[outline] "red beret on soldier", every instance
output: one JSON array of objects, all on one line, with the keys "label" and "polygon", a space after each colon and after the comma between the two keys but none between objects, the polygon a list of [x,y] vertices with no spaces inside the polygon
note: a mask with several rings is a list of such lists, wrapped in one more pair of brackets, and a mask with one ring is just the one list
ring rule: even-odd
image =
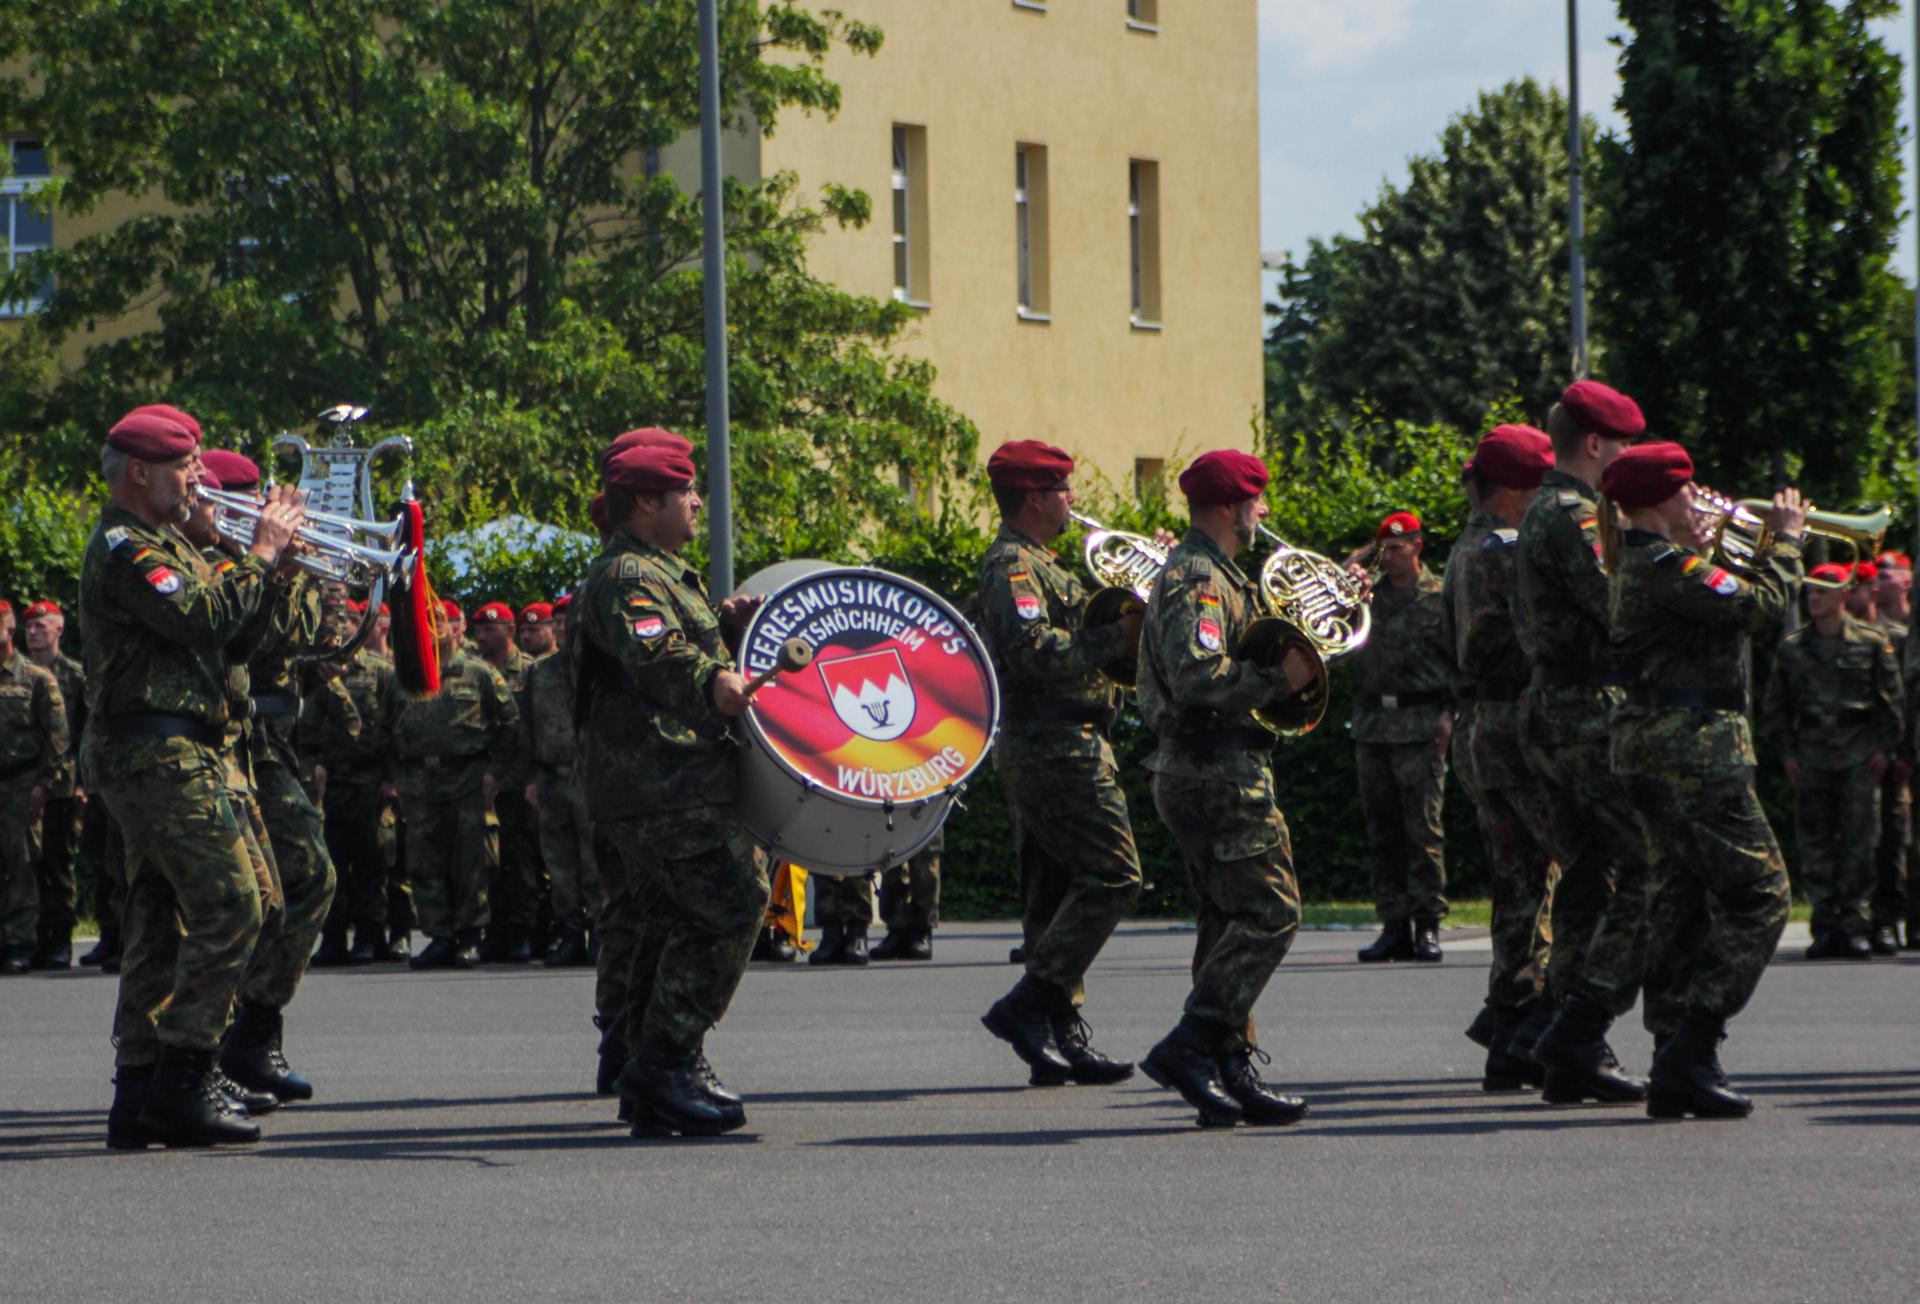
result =
[{"label": "red beret on soldier", "polygon": [[62,609],[52,600],[40,599],[30,604],[25,610],[23,620],[29,621],[46,616],[59,616],[63,615]]},{"label": "red beret on soldier", "polygon": [[470,623],[475,624],[500,624],[511,625],[515,623],[515,617],[512,609],[505,603],[496,601],[484,604],[475,611]]},{"label": "red beret on soldier", "polygon": [[1075,460],[1062,449],[1038,440],[1017,440],[1004,443],[988,459],[987,470],[991,484],[1003,489],[1044,491],[1058,486],[1072,474],[1075,468]]},{"label": "red beret on soldier", "polygon": [[550,624],[554,618],[554,608],[552,604],[541,602],[536,602],[526,606],[519,614],[519,623],[531,625]]},{"label": "red beret on soldier", "polygon": [[1392,538],[1416,536],[1422,534],[1422,524],[1418,516],[1413,513],[1403,511],[1390,514],[1381,523],[1376,532],[1376,542]]},{"label": "red beret on soldier", "polygon": [[212,471],[224,489],[241,490],[258,486],[262,479],[259,467],[253,460],[235,451],[224,449],[207,449],[202,452],[200,461],[203,471]]},{"label": "red beret on soldier", "polygon": [[12,608],[10,603],[4,598],[0,598],[0,616],[8,616],[12,614]]},{"label": "red beret on soldier", "polygon": [[172,462],[192,454],[200,444],[197,424],[190,427],[174,417],[164,415],[156,411],[136,409],[125,416],[108,432],[107,446],[143,461],[154,463]]},{"label": "red beret on soldier", "polygon": [[1646,423],[1640,408],[1633,399],[1600,382],[1583,380],[1570,385],[1562,394],[1561,405],[1568,415],[1586,432],[1612,439],[1635,439],[1645,433]]},{"label": "red beret on soldier", "polygon": [[1896,551],[1887,551],[1882,553],[1875,559],[1879,569],[1884,572],[1890,570],[1912,570],[1912,561],[1906,554]]},{"label": "red beret on soldier", "polygon": [[1879,567],[1872,561],[1861,561],[1853,567],[1852,578],[1856,586],[1862,586],[1876,582],[1879,575]]},{"label": "red beret on soldier", "polygon": [[588,512],[591,524],[602,534],[610,533],[611,528],[607,513],[606,494],[602,492],[596,494],[590,503]]},{"label": "red beret on soldier", "polygon": [[443,613],[448,620],[464,620],[463,612],[459,605],[451,599],[445,599],[441,602]]},{"label": "red beret on soldier", "polygon": [[190,433],[197,443],[203,439],[203,433],[200,423],[192,415],[177,407],[169,404],[148,404],[134,409],[127,415],[157,415],[176,422]]},{"label": "red beret on soldier", "polygon": [[1806,576],[1807,580],[1820,581],[1835,584],[1844,584],[1849,578],[1847,567],[1838,563],[1826,563],[1809,569]]},{"label": "red beret on soldier", "polygon": [[687,448],[651,443],[631,445],[608,457],[604,466],[605,481],[609,488],[618,488],[637,495],[652,495],[685,489],[694,482],[695,468]]},{"label": "red beret on soldier", "polygon": [[1630,448],[1609,464],[1601,476],[1600,491],[1621,507],[1631,509],[1649,508],[1661,504],[1678,492],[1692,479],[1694,467],[1691,458],[1679,444],[1668,442],[1657,442]]},{"label": "red beret on soldier", "polygon": [[225,482],[217,470],[202,463],[197,469],[196,478],[196,483],[199,487],[212,490],[224,490],[226,486]]},{"label": "red beret on soldier", "polygon": [[1529,425],[1508,424],[1495,427],[1482,437],[1467,464],[1467,470],[1494,484],[1507,488],[1530,489],[1538,486],[1545,472],[1555,464],[1550,436]]},{"label": "red beret on soldier", "polygon": [[1269,481],[1268,469],[1259,458],[1238,450],[1227,449],[1205,452],[1183,471],[1179,478],[1179,487],[1193,507],[1237,504],[1259,496]]},{"label": "red beret on soldier", "polygon": [[603,472],[610,459],[632,447],[661,447],[677,449],[691,457],[692,444],[682,436],[661,428],[648,427],[628,431],[616,436],[602,452],[601,461]]}]

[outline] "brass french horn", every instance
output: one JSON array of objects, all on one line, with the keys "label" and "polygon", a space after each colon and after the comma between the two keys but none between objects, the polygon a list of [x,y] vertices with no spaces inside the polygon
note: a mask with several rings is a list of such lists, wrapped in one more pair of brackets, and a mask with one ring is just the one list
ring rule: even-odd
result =
[{"label": "brass french horn", "polygon": [[1263,524],[1255,527],[1276,545],[1259,572],[1259,588],[1267,615],[1253,623],[1242,637],[1234,655],[1268,667],[1278,666],[1289,649],[1298,648],[1314,663],[1314,681],[1286,699],[1253,712],[1260,724],[1281,736],[1296,737],[1312,732],[1322,721],[1330,699],[1328,663],[1363,646],[1370,632],[1370,612],[1364,588],[1339,564],[1327,557],[1292,545]]},{"label": "brass french horn", "polygon": [[[1070,511],[1071,518],[1084,527],[1083,560],[1088,570],[1102,586],[1089,597],[1082,618],[1082,629],[1091,629],[1113,624],[1133,610],[1143,611],[1154,584],[1167,564],[1168,553],[1146,536],[1110,529],[1089,517]],[[1126,688],[1137,683],[1138,663],[1136,655],[1126,655],[1101,668],[1103,675]]]}]

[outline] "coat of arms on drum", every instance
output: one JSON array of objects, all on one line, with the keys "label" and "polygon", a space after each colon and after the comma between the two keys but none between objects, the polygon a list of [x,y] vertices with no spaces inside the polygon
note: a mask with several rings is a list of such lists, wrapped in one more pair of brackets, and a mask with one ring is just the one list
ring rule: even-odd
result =
[{"label": "coat of arms on drum", "polygon": [[889,742],[904,735],[913,723],[917,708],[912,682],[897,650],[885,648],[874,651],[816,663],[837,717],[856,734],[876,742]]}]

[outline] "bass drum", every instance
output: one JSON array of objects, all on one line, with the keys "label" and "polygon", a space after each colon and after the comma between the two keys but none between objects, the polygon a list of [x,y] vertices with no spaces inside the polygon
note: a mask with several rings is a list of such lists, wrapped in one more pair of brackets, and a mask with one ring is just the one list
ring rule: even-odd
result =
[{"label": "bass drum", "polygon": [[738,811],[744,826],[777,857],[830,877],[856,877],[906,861],[932,840],[992,746],[1001,716],[997,679],[978,635],[950,604],[913,581],[879,569],[790,560],[750,575],[737,592],[765,597],[741,640],[738,670],[752,680],[775,671],[783,642],[798,636],[815,651],[811,665],[781,674],[754,695],[746,713]]}]

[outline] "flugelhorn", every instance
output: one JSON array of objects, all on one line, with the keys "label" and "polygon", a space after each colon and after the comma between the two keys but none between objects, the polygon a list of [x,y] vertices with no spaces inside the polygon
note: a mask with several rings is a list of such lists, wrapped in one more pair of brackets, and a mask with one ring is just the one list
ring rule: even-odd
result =
[{"label": "flugelhorn", "polygon": [[[1723,565],[1751,572],[1773,547],[1774,535],[1770,517],[1771,501],[1757,498],[1734,500],[1696,482],[1693,486],[1693,507],[1697,532],[1712,556]],[[1809,509],[1806,514],[1805,535],[1827,541],[1830,561],[1848,568],[1849,578],[1841,581],[1804,579],[1806,585],[1837,590],[1851,586],[1853,568],[1876,553],[1892,520],[1892,509],[1883,506],[1869,513],[1849,515]]]},{"label": "flugelhorn", "polygon": [[1267,616],[1248,627],[1234,655],[1266,666],[1277,666],[1290,648],[1299,648],[1314,663],[1314,681],[1283,701],[1254,711],[1256,720],[1281,736],[1302,736],[1320,725],[1330,699],[1328,663],[1363,646],[1370,632],[1370,610],[1364,590],[1341,565],[1326,556],[1292,545],[1266,526],[1256,523],[1257,530],[1275,545],[1260,571],[1259,586]]},{"label": "flugelhorn", "polygon": [[[397,543],[405,522],[365,522],[324,513],[308,512],[307,521],[295,534],[302,549],[292,560],[295,565],[323,579],[371,589],[376,580],[390,581],[405,565],[410,551]],[[252,496],[201,487],[197,496],[217,506],[216,527],[219,533],[245,549],[252,544],[255,525],[261,514],[262,504]],[[396,546],[383,548],[355,541],[350,533],[368,534]]]},{"label": "flugelhorn", "polygon": [[[1117,622],[1132,610],[1143,609],[1155,583],[1167,564],[1168,552],[1146,536],[1109,529],[1098,521],[1073,511],[1070,518],[1084,527],[1083,558],[1089,572],[1103,586],[1088,598],[1081,625],[1088,630]],[[1131,688],[1137,680],[1137,656],[1130,653],[1101,668],[1103,673],[1118,683]]]}]

